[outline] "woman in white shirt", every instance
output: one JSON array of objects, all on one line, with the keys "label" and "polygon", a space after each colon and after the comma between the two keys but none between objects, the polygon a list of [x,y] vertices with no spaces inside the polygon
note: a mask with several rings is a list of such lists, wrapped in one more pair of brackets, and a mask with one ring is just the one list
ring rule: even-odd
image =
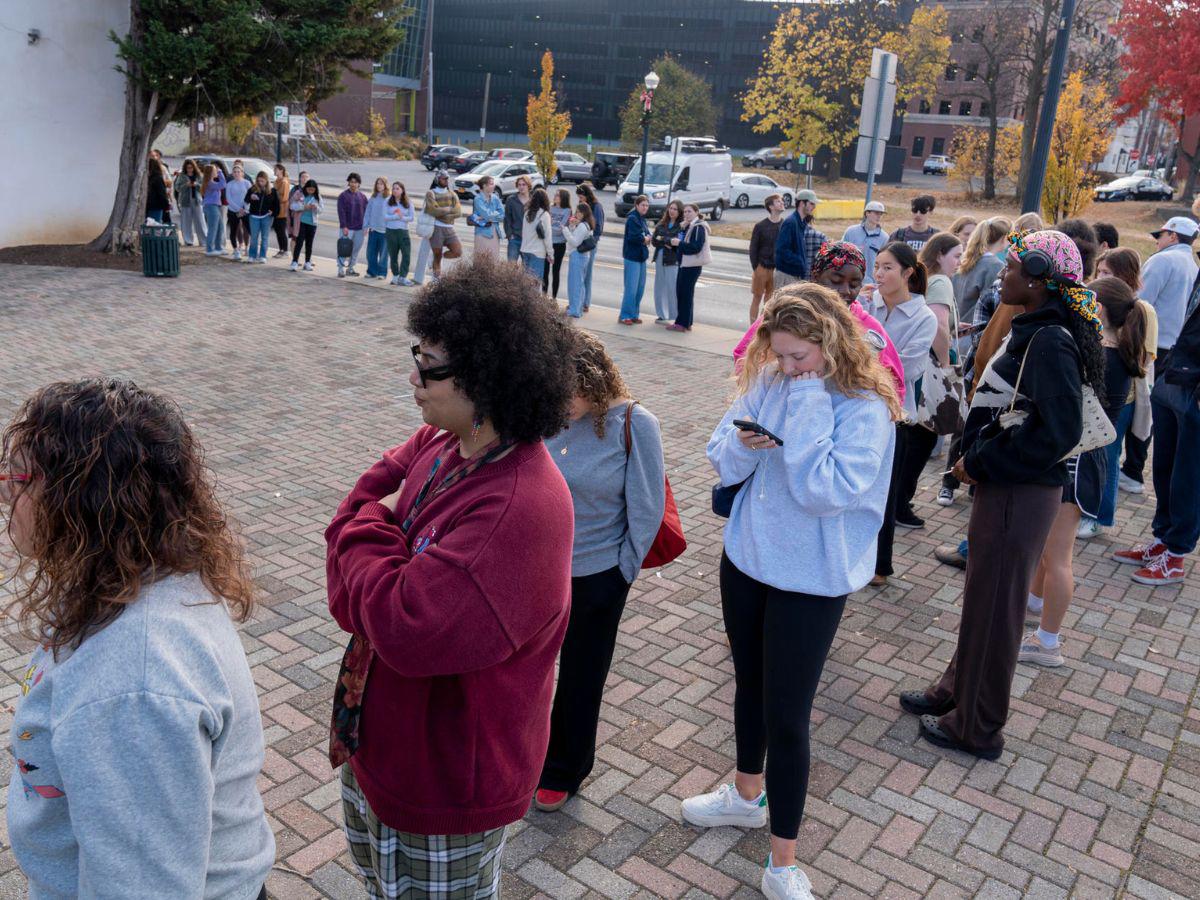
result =
[{"label": "woman in white shirt", "polygon": [[595,219],[588,203],[580,202],[568,220],[563,232],[566,244],[570,251],[568,274],[568,302],[567,315],[576,318],[581,318],[583,314],[583,305],[586,295],[586,279],[591,250],[594,250],[594,239]]},{"label": "woman in white shirt", "polygon": [[538,188],[532,193],[528,206],[522,219],[522,230],[520,256],[527,270],[540,281],[544,273],[547,259],[552,257],[553,252],[552,237],[552,222],[549,210],[549,197],[544,189]]}]

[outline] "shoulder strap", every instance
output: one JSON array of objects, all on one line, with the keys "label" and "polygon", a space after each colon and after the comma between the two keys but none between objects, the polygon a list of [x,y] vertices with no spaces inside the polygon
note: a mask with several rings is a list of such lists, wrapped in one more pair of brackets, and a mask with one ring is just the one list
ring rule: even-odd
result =
[{"label": "shoulder strap", "polygon": [[627,403],[626,407],[624,423],[624,439],[626,460],[630,457],[632,446],[631,418],[633,406],[637,405],[638,401],[634,400]]},{"label": "shoulder strap", "polygon": [[1010,403],[1009,412],[1013,411],[1019,390],[1020,382],[1028,355],[1033,342],[1036,337],[1043,329],[1039,329],[1030,339],[1023,354],[1016,381],[1013,390],[1013,397]]}]

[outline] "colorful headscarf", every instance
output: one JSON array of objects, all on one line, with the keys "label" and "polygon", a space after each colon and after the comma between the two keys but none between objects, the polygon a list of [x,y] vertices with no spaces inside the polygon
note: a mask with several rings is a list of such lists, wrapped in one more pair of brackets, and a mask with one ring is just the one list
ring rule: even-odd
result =
[{"label": "colorful headscarf", "polygon": [[1069,236],[1056,230],[1011,232],[1008,236],[1010,247],[1009,255],[1019,260],[1035,250],[1045,253],[1051,261],[1051,272],[1044,280],[1049,291],[1058,293],[1067,307],[1090,324],[1100,334],[1102,327],[1095,293],[1083,286],[1083,263],[1078,248]]},{"label": "colorful headscarf", "polygon": [[811,271],[811,276],[815,278],[824,271],[831,269],[840,269],[848,265],[857,266],[865,272],[866,266],[864,255],[856,245],[844,241],[824,242],[815,257]]}]

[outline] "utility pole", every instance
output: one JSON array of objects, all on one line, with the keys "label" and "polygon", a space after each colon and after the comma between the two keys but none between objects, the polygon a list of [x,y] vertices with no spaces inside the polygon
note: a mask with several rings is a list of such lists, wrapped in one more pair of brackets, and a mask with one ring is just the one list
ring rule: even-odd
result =
[{"label": "utility pole", "polygon": [[1076,4],[1075,0],[1063,0],[1047,82],[1036,134],[1029,175],[1023,196],[1021,208],[1023,213],[1040,211],[1042,194],[1054,125],[1063,81],[1072,24]]},{"label": "utility pole", "polygon": [[434,140],[433,127],[433,95],[434,83],[433,60],[433,33],[435,0],[428,0],[428,6],[425,39],[425,53],[427,70],[426,75],[426,121],[427,143],[432,144]]},{"label": "utility pole", "polygon": [[490,90],[490,82],[491,74],[489,72],[485,74],[485,83],[483,101],[482,117],[480,131],[480,150],[484,150],[484,142],[486,134],[487,115],[489,102]]}]

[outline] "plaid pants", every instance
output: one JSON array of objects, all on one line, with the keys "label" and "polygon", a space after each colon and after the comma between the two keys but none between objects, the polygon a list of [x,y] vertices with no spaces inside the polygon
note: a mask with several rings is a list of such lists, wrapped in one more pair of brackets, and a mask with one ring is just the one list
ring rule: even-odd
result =
[{"label": "plaid pants", "polygon": [[353,860],[364,880],[369,900],[488,900],[499,897],[502,858],[506,835],[506,827],[465,835],[421,835],[398,831],[382,823],[370,809],[350,767],[347,763],[341,770],[344,828]]}]

